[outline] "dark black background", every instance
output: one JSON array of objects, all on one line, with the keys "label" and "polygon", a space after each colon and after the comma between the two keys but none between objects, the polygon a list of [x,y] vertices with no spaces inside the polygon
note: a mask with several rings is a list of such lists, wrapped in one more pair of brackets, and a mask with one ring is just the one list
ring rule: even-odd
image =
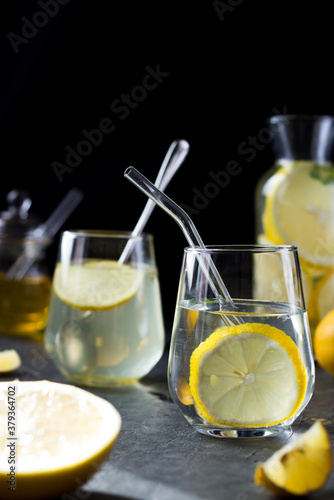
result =
[{"label": "dark black background", "polygon": [[[76,186],[83,190],[85,198],[63,227],[132,230],[146,202],[146,197],[122,176],[125,168],[132,164],[153,181],[172,139],[185,138],[190,144],[190,154],[166,191],[176,202],[193,206],[195,193],[207,191],[211,172],[218,173],[232,160],[239,164],[239,172],[192,217],[206,244],[250,243],[254,241],[254,188],[260,176],[272,163],[270,146],[263,131],[265,117],[279,113],[334,114],[332,64],[332,18],[329,4],[325,2],[228,0],[221,2],[184,0],[164,2],[148,2],[63,0],[55,15],[37,15],[44,11],[38,1],[8,0],[1,2],[0,80],[0,126],[1,160],[0,208],[4,210],[6,194],[13,188],[28,189],[33,201],[31,210],[46,219],[70,188]],[[155,236],[156,257],[159,268],[165,316],[170,319],[173,315],[183,248],[187,244],[178,226],[157,207],[145,229]],[[84,137],[82,131],[95,129],[103,118],[111,119],[115,127],[71,172],[63,173],[61,183],[52,166],[54,160],[65,164],[66,146],[76,148]],[[125,116],[111,111],[111,103],[141,86],[148,67],[161,70],[166,76]],[[24,42],[14,37],[23,36],[26,22],[42,23]],[[47,255],[53,268],[59,235]],[[251,154],[246,148],[255,140]]]}]

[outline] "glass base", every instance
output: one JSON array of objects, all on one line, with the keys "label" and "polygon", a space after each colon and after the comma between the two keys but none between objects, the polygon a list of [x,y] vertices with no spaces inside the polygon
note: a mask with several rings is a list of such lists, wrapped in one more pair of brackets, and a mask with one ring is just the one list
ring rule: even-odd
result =
[{"label": "glass base", "polygon": [[285,438],[289,438],[293,432],[291,426],[284,427],[278,426],[267,427],[259,428],[221,428],[217,427],[217,428],[205,426],[194,426],[198,433],[217,438],[240,439],[257,439],[267,437],[271,437],[280,435],[281,437],[283,433]]}]

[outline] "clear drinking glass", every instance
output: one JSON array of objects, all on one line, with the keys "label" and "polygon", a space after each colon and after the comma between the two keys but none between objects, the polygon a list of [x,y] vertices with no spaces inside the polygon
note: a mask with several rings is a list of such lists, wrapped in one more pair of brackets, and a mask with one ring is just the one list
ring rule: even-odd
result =
[{"label": "clear drinking glass", "polygon": [[[301,413],[312,396],[314,385],[314,363],[312,354],[308,320],[304,302],[298,253],[295,246],[249,245],[245,246],[220,246],[203,249],[191,247],[185,248],[170,349],[168,375],[169,390],[173,399],[189,423],[200,433],[222,438],[256,438],[274,435],[282,431],[292,434],[291,425]],[[232,304],[221,297],[211,284],[209,270],[213,263],[220,274],[232,298]]]},{"label": "clear drinking glass", "polygon": [[[45,348],[59,369],[69,380],[80,385],[97,386],[124,386],[139,380],[151,370],[161,357],[164,347],[164,331],[159,284],[154,252],[153,237],[147,233],[132,238],[130,233],[123,232],[83,231],[64,231],[61,239],[58,260],[54,273],[47,325],[45,335]],[[125,263],[117,262],[127,244],[131,246],[131,251]]]}]

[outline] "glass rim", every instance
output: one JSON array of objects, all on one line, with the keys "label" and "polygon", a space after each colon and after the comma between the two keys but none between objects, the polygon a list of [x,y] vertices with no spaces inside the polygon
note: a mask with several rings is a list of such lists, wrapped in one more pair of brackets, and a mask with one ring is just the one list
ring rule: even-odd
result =
[{"label": "glass rim", "polygon": [[206,248],[194,247],[189,246],[184,248],[184,253],[216,254],[239,253],[282,253],[297,252],[298,250],[297,246],[293,245],[260,244],[236,244],[234,245],[207,245]]},{"label": "glass rim", "polygon": [[64,230],[62,233],[62,237],[69,235],[73,237],[91,237],[98,238],[131,239],[136,240],[134,239],[140,240],[149,239],[149,240],[153,239],[153,235],[150,233],[142,232],[136,236],[132,236],[132,231],[112,230],[85,229],[73,229],[71,230]]},{"label": "glass rim", "polygon": [[286,121],[314,121],[314,122],[326,119],[326,120],[330,120],[334,121],[334,115],[330,115],[324,114],[325,115],[317,114],[287,114],[283,115],[276,115],[268,116],[265,120],[265,122],[274,124]]}]

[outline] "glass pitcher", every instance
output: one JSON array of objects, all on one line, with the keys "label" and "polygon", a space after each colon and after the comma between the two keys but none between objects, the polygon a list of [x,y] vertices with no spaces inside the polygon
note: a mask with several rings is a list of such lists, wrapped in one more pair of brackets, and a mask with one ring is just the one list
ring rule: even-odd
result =
[{"label": "glass pitcher", "polygon": [[323,116],[284,115],[270,117],[267,121],[267,125],[271,132],[271,144],[275,159],[273,165],[259,180],[256,190],[256,238],[258,243],[288,244],[297,245],[301,264],[304,294],[312,332],[325,314],[334,308],[334,170],[333,160],[334,116]]}]

